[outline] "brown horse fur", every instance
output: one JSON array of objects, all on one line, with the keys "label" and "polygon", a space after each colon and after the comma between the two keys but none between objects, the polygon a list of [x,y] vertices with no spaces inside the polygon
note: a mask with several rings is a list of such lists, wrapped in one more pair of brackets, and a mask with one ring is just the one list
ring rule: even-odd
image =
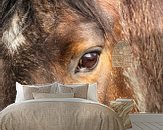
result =
[{"label": "brown horse fur", "polygon": [[163,1],[161,0],[122,0],[121,8],[122,6],[121,14],[123,21],[123,25],[124,33],[128,42],[130,43],[132,49],[133,55],[133,60],[132,64],[130,68],[125,70],[124,74],[126,75],[127,79],[126,79],[132,88],[134,92],[134,96],[137,100],[139,109],[142,111],[153,112],[163,112]]},{"label": "brown horse fur", "polygon": [[[105,91],[109,84],[111,84],[110,80],[111,76],[110,50],[111,46],[121,39],[121,33],[118,13],[112,3],[102,1],[84,0],[85,1],[77,0],[76,1],[70,0],[54,0],[49,1],[45,0],[32,0],[27,1],[23,0],[19,1],[12,1],[6,0],[3,6],[4,11],[3,18],[3,29],[4,57],[4,87],[3,85],[4,93],[4,104],[5,106],[13,102],[16,94],[15,87],[15,82],[17,81],[23,84],[27,84],[44,83],[57,81],[63,83],[91,83],[98,82],[99,98],[101,102],[105,102]],[[99,48],[102,50],[98,65],[93,71],[82,73],[83,72],[75,73],[75,69],[81,56],[86,52],[97,49],[95,48]],[[119,93],[118,96],[124,96]]]},{"label": "brown horse fur", "polygon": [[[123,6],[120,6],[120,1],[104,0],[27,0],[29,1],[23,0],[18,1],[16,0],[4,0],[3,5],[3,36],[2,38],[3,42],[4,78],[3,86],[4,102],[4,107],[11,103],[13,103],[16,95],[15,82],[17,81],[23,84],[48,83],[56,81],[67,84],[74,83],[91,83],[98,82],[98,96],[101,102],[107,104],[112,100],[119,97],[132,98],[136,98],[139,106],[143,103],[150,104],[139,99],[141,98],[136,95],[137,89],[134,88],[131,80],[123,75],[124,69],[122,68],[112,68],[111,61],[111,55],[114,44],[115,45],[120,41],[125,39],[130,41],[131,46],[135,44],[130,40],[131,36],[127,32],[127,28],[123,29],[123,27],[129,26],[128,24],[135,21],[128,21],[128,17],[134,17],[129,15],[132,12],[127,12],[128,6],[129,3],[122,3]],[[89,72],[75,72],[75,68],[76,68],[80,58],[85,53],[96,49],[100,48],[101,52],[99,62],[95,69]],[[161,111],[161,109],[149,109],[149,111]],[[160,97],[156,99],[160,105],[161,104]],[[147,110],[145,105],[143,108],[139,107],[142,110]],[[122,25],[125,23],[126,21],[126,26]],[[145,94],[143,98],[147,98]],[[157,91],[156,95],[160,93]],[[152,103],[150,107],[154,106]],[[145,85],[141,88],[144,89]],[[132,7],[128,9],[132,9],[134,6]]]}]

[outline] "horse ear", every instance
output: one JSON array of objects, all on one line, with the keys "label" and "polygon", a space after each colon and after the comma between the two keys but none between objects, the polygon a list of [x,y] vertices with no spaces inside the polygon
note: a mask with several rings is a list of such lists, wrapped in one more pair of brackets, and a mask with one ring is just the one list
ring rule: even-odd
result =
[{"label": "horse ear", "polygon": [[14,11],[16,6],[17,0],[3,0],[2,3],[1,7],[2,9],[2,26],[4,22],[5,24],[6,22],[9,16],[10,17]]}]

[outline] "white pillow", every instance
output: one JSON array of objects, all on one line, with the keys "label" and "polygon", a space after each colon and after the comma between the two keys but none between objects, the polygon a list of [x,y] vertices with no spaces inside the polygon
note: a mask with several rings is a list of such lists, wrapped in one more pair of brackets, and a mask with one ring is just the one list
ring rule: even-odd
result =
[{"label": "white pillow", "polygon": [[51,93],[57,93],[58,91],[58,83],[56,81],[52,86],[50,92]]},{"label": "white pillow", "polygon": [[74,93],[54,93],[56,94],[48,93],[33,93],[34,100],[35,99],[48,98],[74,98]]},{"label": "white pillow", "polygon": [[19,102],[24,101],[23,87],[22,86],[20,83],[16,82],[16,89],[17,93],[16,96],[15,103]]},{"label": "white pillow", "polygon": [[53,92],[55,87],[57,92],[57,84],[56,82],[51,84],[44,84],[28,85],[23,85],[17,82],[16,83],[16,91],[17,91],[15,103],[20,102],[26,100],[33,99],[33,97],[32,93],[35,92],[42,92],[51,93],[51,88],[53,85]]},{"label": "white pillow", "polygon": [[95,84],[90,84],[88,88],[87,99],[90,100],[97,102],[98,102],[97,91],[97,83],[93,83]]},{"label": "white pillow", "polygon": [[61,93],[74,93],[74,98],[80,98],[87,99],[88,88],[88,84],[73,84],[69,85],[71,84],[68,85],[58,84],[58,92]]},{"label": "white pillow", "polygon": [[[98,102],[97,91],[97,83],[93,83],[95,84],[89,84],[87,94],[87,99],[90,100],[97,102]],[[84,85],[88,85],[86,84],[69,84],[64,86],[71,87],[79,87]],[[58,87],[63,85],[59,83],[58,82]],[[59,92],[59,87],[58,90]]]}]

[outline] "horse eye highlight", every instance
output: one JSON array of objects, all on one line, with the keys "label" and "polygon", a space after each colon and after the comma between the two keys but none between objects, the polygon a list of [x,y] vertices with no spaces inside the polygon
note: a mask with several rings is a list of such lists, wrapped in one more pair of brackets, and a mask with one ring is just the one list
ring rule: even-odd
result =
[{"label": "horse eye highlight", "polygon": [[98,52],[90,52],[85,54],[80,58],[80,59],[78,63],[78,65],[75,72],[77,73],[78,72],[88,72],[94,69],[97,65],[99,61],[99,59],[100,53]]}]

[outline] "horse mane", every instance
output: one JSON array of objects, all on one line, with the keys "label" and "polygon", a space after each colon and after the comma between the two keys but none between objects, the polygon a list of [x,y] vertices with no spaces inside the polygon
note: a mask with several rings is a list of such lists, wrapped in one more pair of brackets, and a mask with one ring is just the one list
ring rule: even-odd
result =
[{"label": "horse mane", "polygon": [[[101,6],[100,7],[99,1],[93,0],[48,0],[49,4],[52,4],[54,8],[57,8],[59,4],[60,5],[65,5],[69,7],[74,11],[80,15],[91,21],[93,21],[97,23],[99,27],[103,30],[104,34],[106,35],[110,34],[114,25],[113,25],[115,21],[113,21],[117,18],[114,18],[116,14],[118,17],[118,12],[115,11],[113,6],[109,3],[106,1],[105,0],[107,7]],[[36,18],[37,18],[33,6],[33,1],[31,0],[3,0],[2,5],[2,21],[3,29],[5,29],[8,27],[13,16],[16,12],[19,13],[19,14],[22,19],[23,15],[26,15],[26,17],[24,25],[26,24],[30,25],[30,23],[37,21]],[[110,10],[114,10],[109,14],[108,11],[106,14],[106,9],[103,8],[107,8],[107,12],[110,8]],[[40,1],[42,5],[45,1]],[[54,16],[59,14],[55,14],[56,12],[54,12]],[[114,11],[115,15],[112,15],[112,14]]]}]

